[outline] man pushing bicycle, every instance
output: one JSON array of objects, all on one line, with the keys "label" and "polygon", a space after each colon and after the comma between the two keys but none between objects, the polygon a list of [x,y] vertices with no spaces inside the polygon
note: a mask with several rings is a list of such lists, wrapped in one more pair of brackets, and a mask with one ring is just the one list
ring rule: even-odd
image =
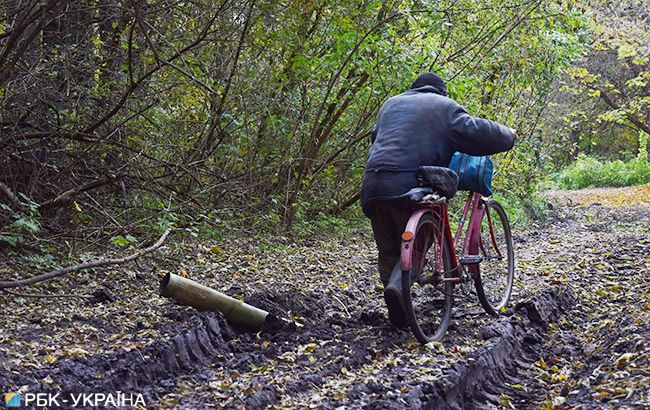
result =
[{"label": "man pushing bicycle", "polygon": [[470,116],[466,110],[455,101],[447,97],[447,88],[442,78],[433,73],[424,73],[415,80],[408,91],[388,99],[379,111],[377,122],[372,131],[372,145],[368,155],[366,170],[362,183],[361,203],[364,214],[370,218],[378,251],[378,268],[391,323],[401,328],[407,324],[402,307],[400,256],[400,237],[410,215],[409,209],[402,204],[401,200],[406,193],[419,185],[417,171],[419,166],[438,166],[447,167],[454,153],[458,152],[479,156],[488,155],[509,150],[513,147],[516,136],[514,130],[489,120]]}]

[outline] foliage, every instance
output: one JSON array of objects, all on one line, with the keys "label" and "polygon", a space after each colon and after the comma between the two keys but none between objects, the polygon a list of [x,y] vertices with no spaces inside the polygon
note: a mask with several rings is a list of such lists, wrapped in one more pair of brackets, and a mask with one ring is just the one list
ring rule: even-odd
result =
[{"label": "foliage", "polygon": [[557,166],[562,166],[573,160],[579,152],[612,160],[616,159],[629,160],[635,155],[642,141],[639,137],[650,130],[650,121],[647,114],[650,108],[650,26],[646,17],[650,11],[650,3],[637,0],[625,0],[616,2],[592,3],[588,12],[595,22],[593,42],[579,64],[566,68],[563,79],[556,83],[557,91],[553,102],[545,117],[544,136],[545,145]]},{"label": "foliage", "polygon": [[642,160],[650,160],[649,155],[648,147],[648,143],[650,139],[650,135],[644,131],[640,131],[638,139],[639,143],[639,147],[637,155],[637,159]]},{"label": "foliage", "polygon": [[177,2],[168,0],[65,3],[58,0],[30,0],[32,8],[5,1],[2,25],[17,28],[0,36],[4,50],[0,56],[0,142],[6,155],[0,157],[0,181],[14,192],[26,192],[52,230],[72,234],[96,232],[108,243],[114,237],[138,236],[141,229],[160,229],[164,224],[205,225],[192,233],[241,227],[251,231],[290,230],[298,224],[325,220],[327,226],[356,201],[369,141],[368,132],[382,103],[390,96],[403,91],[422,71],[435,70],[449,81],[450,94],[474,113],[518,128],[523,143],[514,158],[505,162],[501,187],[522,199],[534,191],[545,162],[536,135],[540,115],[548,103],[550,88],[560,69],[578,60],[590,37],[589,23],[582,10],[567,1],[508,3],[500,1],[452,0],[430,3],[408,0],[352,2],[323,0],[311,2],[258,0]]},{"label": "foliage", "polygon": [[650,183],[650,161],[644,158],[635,158],[627,162],[618,160],[614,161],[602,161],[594,157],[584,155],[580,155],[574,163],[559,173],[556,179],[560,187],[568,189],[576,189],[592,187],[621,186],[637,185]]},{"label": "foliage", "polygon": [[546,208],[547,204],[544,198],[537,192],[533,192],[526,196],[520,196],[507,193],[496,194],[492,197],[497,200],[503,206],[510,223],[513,229],[518,229],[525,225],[534,219],[543,219],[547,217]]},{"label": "foliage", "polygon": [[26,235],[34,235],[39,234],[41,230],[40,215],[37,204],[30,200],[25,196],[21,195],[21,201],[19,201],[20,211],[15,213],[9,205],[0,202],[0,212],[6,215],[5,217],[12,221],[7,227],[7,231],[0,232],[0,243],[5,242],[11,246],[15,246],[26,241]]},{"label": "foliage", "polygon": [[131,235],[121,236],[123,235],[119,235],[112,238],[111,239],[111,243],[119,247],[122,247],[130,245],[137,243],[137,239]]}]

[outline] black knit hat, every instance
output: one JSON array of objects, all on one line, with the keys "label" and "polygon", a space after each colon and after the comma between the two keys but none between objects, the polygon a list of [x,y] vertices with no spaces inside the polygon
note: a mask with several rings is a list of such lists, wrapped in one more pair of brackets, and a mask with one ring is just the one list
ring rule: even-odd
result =
[{"label": "black knit hat", "polygon": [[419,88],[425,86],[433,86],[438,94],[445,96],[447,95],[447,89],[446,85],[444,81],[441,77],[436,74],[431,72],[427,72],[418,76],[418,78],[411,84],[411,89]]}]

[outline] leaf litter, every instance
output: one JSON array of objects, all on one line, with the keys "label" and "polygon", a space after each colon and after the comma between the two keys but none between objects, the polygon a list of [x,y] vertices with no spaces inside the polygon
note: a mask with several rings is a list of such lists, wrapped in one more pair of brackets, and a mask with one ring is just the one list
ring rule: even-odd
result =
[{"label": "leaf litter", "polygon": [[[6,390],[26,385],[32,391],[108,385],[127,391],[143,391],[154,408],[248,407],[303,408],[367,407],[372,408],[436,407],[426,399],[461,367],[473,366],[477,353],[494,345],[488,328],[496,323],[473,301],[457,291],[452,324],[443,342],[421,347],[409,332],[389,326],[375,270],[376,257],[371,235],[361,230],[341,240],[268,241],[233,239],[212,243],[178,242],[167,245],[157,256],[145,262],[72,275],[68,282],[57,281],[42,285],[41,292],[109,292],[114,298],[93,302],[76,299],[44,299],[16,298],[0,293],[0,311],[5,320],[0,330],[0,383]],[[575,305],[542,325],[545,333],[535,359],[517,364],[513,380],[503,382],[494,394],[471,396],[466,403],[477,408],[642,408],[647,405],[650,379],[649,315],[650,307],[650,198],[636,188],[585,192],[555,192],[550,197],[555,204],[550,221],[515,229],[517,274],[512,303],[499,322],[520,320],[514,308],[519,302],[536,299],[541,291],[552,286],[570,286],[575,295]],[[202,313],[157,296],[158,279],[168,271],[179,273],[296,322],[296,329],[252,334],[228,327],[215,313]],[[171,351],[188,358],[149,377],[121,378],[124,374],[133,376]],[[33,257],[3,261],[3,272],[36,270]],[[218,323],[219,343],[207,324]]]}]

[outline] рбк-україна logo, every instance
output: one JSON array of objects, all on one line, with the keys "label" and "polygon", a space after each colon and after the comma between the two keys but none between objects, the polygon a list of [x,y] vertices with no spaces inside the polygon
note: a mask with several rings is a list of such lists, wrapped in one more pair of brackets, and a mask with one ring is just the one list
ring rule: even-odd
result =
[{"label": "\u0440\u0431\u043a-\u0443\u043a\u0440\u0430\u0457\u043d\u0430 logo", "polygon": [[5,393],[4,397],[5,399],[5,403],[6,407],[19,407],[21,404],[21,395],[18,393]]}]

